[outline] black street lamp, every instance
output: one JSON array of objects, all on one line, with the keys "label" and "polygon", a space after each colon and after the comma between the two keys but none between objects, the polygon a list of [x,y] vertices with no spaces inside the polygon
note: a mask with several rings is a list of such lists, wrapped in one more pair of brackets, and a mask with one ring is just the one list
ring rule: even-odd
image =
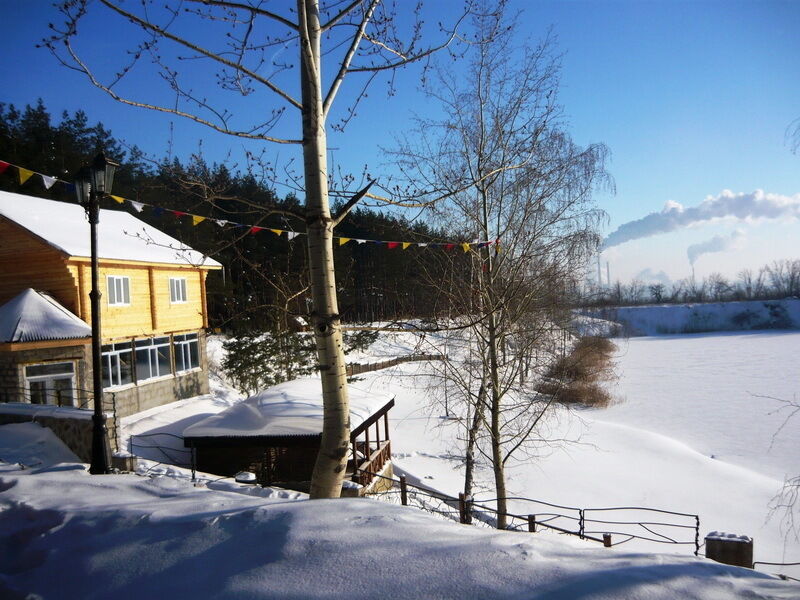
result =
[{"label": "black street lamp", "polygon": [[97,227],[99,220],[99,199],[111,191],[115,170],[118,164],[99,153],[90,167],[83,166],[78,173],[74,182],[77,199],[80,205],[85,209],[90,226],[91,252],[91,290],[90,294],[91,310],[93,385],[94,406],[92,444],[92,454],[90,468],[90,474],[110,474],[110,460],[105,416],[102,406],[103,395],[101,357],[100,291],[98,282]]}]

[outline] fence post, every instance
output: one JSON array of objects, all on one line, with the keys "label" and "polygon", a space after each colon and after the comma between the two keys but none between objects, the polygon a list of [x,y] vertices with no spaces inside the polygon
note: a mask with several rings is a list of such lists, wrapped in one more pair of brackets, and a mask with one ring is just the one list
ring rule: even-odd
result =
[{"label": "fence post", "polygon": [[700,543],[699,539],[700,535],[700,523],[699,516],[695,516],[696,521],[695,534],[695,556],[699,556]]},{"label": "fence post", "polygon": [[580,539],[584,539],[585,524],[584,523],[584,511],[583,509],[579,509],[579,535]]},{"label": "fence post", "polygon": [[400,478],[401,503],[404,507],[408,505],[407,492],[407,486],[406,479],[405,475],[401,475]]},{"label": "fence post", "polygon": [[458,507],[459,511],[460,523],[465,524],[466,522],[466,515],[465,496],[463,492],[459,492],[458,499]]},{"label": "fence post", "polygon": [[529,514],[528,517],[528,531],[532,533],[536,533],[536,522],[535,517],[537,517],[533,514]]},{"label": "fence post", "polygon": [[465,498],[465,518],[466,516],[465,523],[468,524],[472,524],[472,509],[473,499],[471,495],[467,495]]},{"label": "fence post", "polygon": [[607,533],[603,533],[603,541],[604,547],[611,547],[612,545],[611,539],[611,535]]}]

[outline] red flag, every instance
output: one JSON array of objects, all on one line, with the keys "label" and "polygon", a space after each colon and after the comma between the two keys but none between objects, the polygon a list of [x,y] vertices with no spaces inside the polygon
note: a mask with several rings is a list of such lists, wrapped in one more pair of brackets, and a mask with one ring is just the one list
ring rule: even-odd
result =
[{"label": "red flag", "polygon": [[264,228],[256,226],[252,226],[249,231],[249,233],[254,234],[258,232],[263,230]]},{"label": "red flag", "polygon": [[451,243],[447,243],[449,244],[445,244],[445,250],[452,250],[455,246],[455,244]]},{"label": "red flag", "polygon": [[399,242],[387,242],[388,248],[391,249],[397,248],[400,244]]},{"label": "red flag", "polygon": [[189,213],[181,212],[182,211],[169,210],[177,217],[180,217],[185,216]]},{"label": "red flag", "polygon": [[3,173],[10,165],[11,164],[4,161],[0,161],[0,173]]}]

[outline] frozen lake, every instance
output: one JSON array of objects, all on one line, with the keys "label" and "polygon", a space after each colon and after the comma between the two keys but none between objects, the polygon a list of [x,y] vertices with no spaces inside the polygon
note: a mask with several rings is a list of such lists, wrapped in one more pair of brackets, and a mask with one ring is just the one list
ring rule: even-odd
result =
[{"label": "frozen lake", "polygon": [[621,350],[617,356],[619,380],[612,388],[621,403],[608,409],[600,418],[653,431],[683,442],[702,454],[780,479],[800,472],[800,413],[782,428],[790,409],[776,399],[800,401],[800,332],[748,332],[665,336],[614,340]]}]

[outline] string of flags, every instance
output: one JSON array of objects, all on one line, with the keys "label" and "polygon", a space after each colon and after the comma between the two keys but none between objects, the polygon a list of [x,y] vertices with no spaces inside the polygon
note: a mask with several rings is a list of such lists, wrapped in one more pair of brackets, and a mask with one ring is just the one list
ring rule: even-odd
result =
[{"label": "string of flags", "polygon": [[[190,218],[194,227],[205,221],[212,222],[221,227],[240,228],[247,228],[249,235],[267,231],[279,236],[286,234],[287,240],[292,240],[305,232],[250,225],[222,219],[218,219],[175,210],[125,198],[117,195],[108,195],[113,200],[121,205],[128,204],[137,212],[141,212],[146,208],[155,216],[161,216],[168,213],[177,218]],[[465,242],[436,242],[392,241],[334,236],[333,240],[338,240],[338,245],[342,246],[348,243],[385,245],[389,250],[399,248],[405,250],[413,246],[421,248],[429,247],[436,248],[442,248],[449,251],[459,248],[467,253],[472,248],[481,248],[495,246],[498,252],[501,244],[499,239],[494,240]],[[57,183],[65,185],[67,192],[74,193],[75,188],[72,183],[0,160],[0,175],[10,168],[16,169],[20,185],[26,184],[33,176],[38,176],[45,189],[49,190]]]}]

